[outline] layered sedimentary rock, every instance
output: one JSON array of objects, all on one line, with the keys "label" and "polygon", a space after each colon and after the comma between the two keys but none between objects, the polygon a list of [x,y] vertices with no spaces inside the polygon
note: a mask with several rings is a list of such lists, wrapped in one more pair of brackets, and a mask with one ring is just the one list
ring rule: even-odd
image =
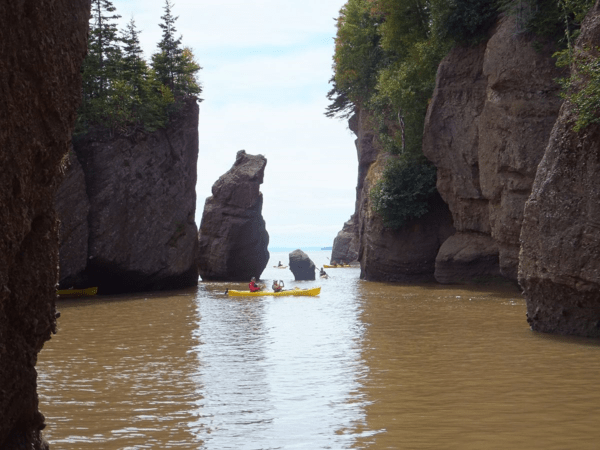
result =
[{"label": "layered sedimentary rock", "polygon": [[198,235],[199,247],[197,263],[199,272],[203,280],[246,281],[253,277],[259,278],[269,260],[268,244],[269,239],[262,213],[263,197],[259,187],[263,182],[267,159],[261,155],[250,155],[241,149],[236,156],[236,160],[231,169],[217,180],[212,187],[212,196],[207,198]]},{"label": "layered sedimentary rock", "polygon": [[515,34],[514,18],[504,18],[497,26],[488,42],[471,48],[455,47],[439,66],[434,94],[425,121],[423,152],[436,165],[438,174],[438,191],[451,210],[456,234],[444,243],[436,262],[436,279],[443,283],[460,282],[482,276],[502,275],[514,280],[517,276],[519,241],[524,205],[531,190],[536,171],[561,103],[555,79],[561,75],[551,56],[552,50],[549,44],[540,51],[532,45],[534,37]]},{"label": "layered sedimentary rock", "polygon": [[70,151],[68,155],[68,164],[65,177],[59,188],[55,198],[55,207],[60,221],[59,236],[59,272],[60,286],[66,288],[75,285],[83,285],[85,282],[82,276],[88,261],[88,246],[89,232],[88,217],[90,209],[90,205],[87,193],[84,173],[74,151]]},{"label": "layered sedimentary rock", "polygon": [[[75,142],[74,149],[85,175],[85,189],[89,198],[87,263],[84,273],[79,275],[89,284],[99,286],[99,293],[111,293],[180,288],[197,284],[198,274],[195,262],[197,246],[197,228],[195,220],[198,143],[198,104],[193,97],[184,102],[180,111],[173,116],[166,128],[149,134],[140,132],[128,137],[112,137],[91,133]],[[79,257],[84,248],[68,248],[63,240],[61,247],[61,261],[68,267],[72,260],[62,261],[68,250]],[[73,207],[59,203],[61,211],[80,214]],[[61,273],[61,279],[66,282],[71,273]]]},{"label": "layered sedimentary rock", "polygon": [[357,227],[355,214],[344,224],[344,225],[341,231],[337,235],[334,241],[332,249],[331,261],[339,261],[350,262],[358,260],[358,252],[359,248]]},{"label": "layered sedimentary rock", "polygon": [[316,267],[313,261],[309,257],[306,253],[299,249],[297,249],[289,254],[289,267],[294,275],[296,281],[303,280],[315,280],[316,278],[315,273]]},{"label": "layered sedimentary rock", "polygon": [[[538,169],[531,195],[526,204],[521,237],[522,244],[520,256],[519,279],[527,301],[528,321],[533,329],[538,331],[600,337],[600,125],[594,123],[577,134],[572,128],[577,115],[571,102],[565,102],[550,137],[546,151]],[[600,8],[597,2],[582,24],[581,34],[576,45],[576,51],[585,48],[592,49],[595,58],[600,57],[597,50],[600,45]]]},{"label": "layered sedimentary rock", "polygon": [[62,161],[69,149],[76,108],[79,104],[81,80],[79,68],[85,53],[90,4],[87,0],[24,0],[0,2],[0,168],[0,298],[0,449],[19,448],[38,449],[47,448],[41,434],[45,419],[38,409],[35,366],[38,353],[56,328],[55,304],[58,260],[58,228],[53,205],[53,197],[60,181]]},{"label": "layered sedimentary rock", "polygon": [[383,151],[373,132],[375,128],[371,118],[365,110],[359,109],[349,122],[351,128],[357,136],[356,145],[359,162],[355,219],[355,241],[359,244],[358,256],[361,266],[361,277],[369,280],[392,281],[419,281],[433,279],[436,256],[441,245],[454,231],[448,206],[436,195],[430,200],[430,211],[424,216],[409,223],[401,230],[391,230],[384,227],[381,218],[372,211],[369,193],[374,185],[380,178],[387,159],[392,157]]}]

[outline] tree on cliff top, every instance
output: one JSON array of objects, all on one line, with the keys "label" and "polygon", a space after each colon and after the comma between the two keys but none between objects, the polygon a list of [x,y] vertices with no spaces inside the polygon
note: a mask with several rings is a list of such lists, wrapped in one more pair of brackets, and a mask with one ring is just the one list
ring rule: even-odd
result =
[{"label": "tree on cliff top", "polygon": [[188,95],[195,95],[200,94],[202,90],[196,79],[196,74],[202,68],[195,62],[191,49],[181,46],[182,36],[176,38],[176,32],[175,23],[178,18],[172,15],[172,9],[173,5],[170,0],[165,0],[164,15],[160,18],[164,21],[158,25],[162,28],[162,38],[158,45],[159,51],[152,55],[152,66],[156,73],[158,80],[172,91],[176,98]]},{"label": "tree on cliff top", "polygon": [[173,24],[176,19],[171,16],[171,3],[167,1],[167,10],[163,18],[166,24],[160,24],[166,34],[161,42],[164,48],[155,59],[159,62],[156,67],[150,67],[143,58],[139,40],[139,33],[132,18],[118,37],[115,21],[119,16],[115,12],[115,8],[109,0],[93,0],[93,14],[90,20],[89,52],[82,66],[83,90],[82,104],[78,112],[75,135],[82,135],[95,128],[108,130],[112,134],[128,134],[136,130],[152,131],[166,126],[169,115],[180,100],[188,96],[195,96],[202,91],[196,77],[200,67],[194,60],[194,55],[189,48],[181,48],[181,38],[174,39],[175,28]]}]

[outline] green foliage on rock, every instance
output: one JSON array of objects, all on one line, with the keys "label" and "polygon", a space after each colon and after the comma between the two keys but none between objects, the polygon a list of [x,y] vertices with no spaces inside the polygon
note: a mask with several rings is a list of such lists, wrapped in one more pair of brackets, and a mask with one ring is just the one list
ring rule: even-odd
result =
[{"label": "green foliage on rock", "polygon": [[[153,65],[149,66],[143,58],[139,40],[139,33],[133,19],[118,33],[116,21],[120,16],[115,12],[115,8],[109,0],[93,0],[88,43],[88,54],[82,66],[82,103],[79,109],[74,135],[82,135],[95,128],[107,130],[112,134],[127,134],[139,130],[151,132],[166,125],[170,114],[185,97],[199,95],[202,90],[197,80],[197,73],[201,68],[194,60],[194,55],[189,48],[181,47],[181,38],[169,41],[171,46],[167,53],[161,46],[165,40],[165,35],[159,46],[158,60],[163,61],[163,66],[155,67],[153,56]],[[172,37],[175,31],[170,2],[166,0],[166,14],[162,17],[168,25]],[[165,65],[169,68],[167,72],[160,68]]]},{"label": "green foliage on rock", "polygon": [[448,3],[450,7],[448,11],[446,20],[444,22],[444,31],[446,36],[458,43],[470,45],[471,44],[476,44],[486,39],[490,28],[495,24],[498,16],[498,5],[496,2],[487,0],[453,0]]},{"label": "green foliage on rock", "polygon": [[398,229],[403,227],[411,220],[419,218],[426,214],[429,209],[429,202],[432,196],[436,191],[436,168],[430,163],[423,160],[413,159],[394,158],[389,161],[380,179],[371,190],[370,195],[373,211],[377,213],[382,217],[384,226],[393,229]]},{"label": "green foliage on rock", "polygon": [[[530,33],[540,37],[540,42],[554,41],[564,46],[577,35],[581,21],[595,0],[348,0],[342,8],[338,19],[333,68],[332,88],[327,97],[331,102],[325,114],[330,117],[348,117],[358,108],[368,111],[377,124],[376,137],[385,150],[400,157],[398,162],[394,162],[385,171],[382,182],[373,190],[372,200],[376,211],[383,215],[395,210],[399,211],[398,217],[409,217],[408,211],[412,210],[418,216],[428,203],[420,193],[425,189],[419,180],[426,178],[428,164],[422,156],[422,134],[427,107],[433,92],[438,65],[453,45],[475,45],[487,38],[500,13],[516,16],[516,33]],[[591,58],[579,56],[578,79],[564,80],[567,96],[577,107],[581,121],[579,127],[595,121],[600,97],[599,76]],[[419,165],[423,166],[423,174],[416,178],[404,174],[399,167],[406,167],[410,173],[416,173]],[[406,180],[396,185],[391,180],[402,173]],[[390,217],[384,222],[396,225],[402,221]],[[571,52],[559,58],[572,63]],[[391,185],[397,194],[389,195]],[[405,198],[420,199],[405,203]],[[398,194],[400,188],[406,190],[405,194]],[[397,207],[392,206],[394,201],[399,201]]]},{"label": "green foliage on rock", "polygon": [[571,76],[559,80],[563,88],[561,96],[573,104],[576,119],[573,125],[573,131],[578,132],[582,131],[590,125],[600,123],[600,48],[583,48],[569,51],[567,58],[564,51],[559,60],[559,65],[571,65]]},{"label": "green foliage on rock", "polygon": [[170,0],[166,0],[164,9],[166,13],[160,18],[164,21],[159,24],[163,32],[161,41],[158,44],[159,51],[152,55],[152,66],[156,74],[157,79],[171,90],[176,97],[180,97],[186,95],[195,95],[200,93],[201,89],[197,82],[195,75],[201,68],[194,60],[191,49],[182,47],[182,37],[176,37],[175,21],[179,18],[172,15],[172,4]]}]

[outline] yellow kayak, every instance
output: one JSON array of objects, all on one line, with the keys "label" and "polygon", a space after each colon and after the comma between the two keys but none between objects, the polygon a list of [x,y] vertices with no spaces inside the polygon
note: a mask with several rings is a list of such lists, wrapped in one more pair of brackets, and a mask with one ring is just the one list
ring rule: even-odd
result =
[{"label": "yellow kayak", "polygon": [[278,292],[259,291],[255,292],[234,290],[228,290],[228,295],[231,296],[315,296],[320,295],[321,287],[314,287],[316,288],[304,289],[297,289],[285,290]]},{"label": "yellow kayak", "polygon": [[88,296],[92,296],[97,294],[98,287],[91,287],[84,289],[73,289],[57,290],[57,294],[62,298]]},{"label": "yellow kayak", "polygon": [[332,269],[333,268],[347,268],[352,267],[349,265],[323,265],[324,268]]}]

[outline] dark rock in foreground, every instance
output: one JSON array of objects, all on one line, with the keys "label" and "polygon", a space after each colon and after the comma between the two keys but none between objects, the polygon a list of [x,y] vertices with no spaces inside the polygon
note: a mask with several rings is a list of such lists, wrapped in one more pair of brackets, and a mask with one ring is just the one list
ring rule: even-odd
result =
[{"label": "dark rock in foreground", "polygon": [[0,168],[0,306],[0,449],[26,448],[30,450],[48,449],[48,444],[41,438],[45,420],[38,407],[36,362],[38,353],[56,329],[56,283],[58,279],[58,228],[53,199],[62,175],[64,158],[69,150],[76,110],[79,104],[81,92],[80,66],[85,55],[90,7],[89,0],[23,0],[0,2]]},{"label": "dark rock in foreground", "polygon": [[248,281],[252,277],[259,278],[268,263],[269,258],[268,245],[269,239],[262,213],[263,196],[260,190],[267,161],[263,155],[249,155],[243,149],[237,153],[235,162],[230,170],[219,178],[212,187],[212,196],[207,198],[202,218],[199,234],[199,249],[197,261],[199,273],[203,280]]},{"label": "dark rock in foreground", "polygon": [[[600,190],[599,186],[600,162],[600,126],[594,123],[578,133],[571,130],[578,113],[572,104],[565,101],[553,130],[544,156],[538,168],[531,196],[526,204],[521,237],[522,246],[520,255],[519,282],[523,289],[527,304],[528,321],[533,330],[546,332],[594,337],[600,337]],[[597,49],[600,44],[600,9],[597,2],[583,22],[581,34],[576,45],[575,52],[584,48]],[[597,50],[593,50],[597,59]]]},{"label": "dark rock in foreground", "polygon": [[294,275],[296,281],[305,280],[315,280],[316,278],[315,273],[316,267],[314,263],[308,256],[306,253],[299,249],[297,249],[289,254],[289,267]]}]

